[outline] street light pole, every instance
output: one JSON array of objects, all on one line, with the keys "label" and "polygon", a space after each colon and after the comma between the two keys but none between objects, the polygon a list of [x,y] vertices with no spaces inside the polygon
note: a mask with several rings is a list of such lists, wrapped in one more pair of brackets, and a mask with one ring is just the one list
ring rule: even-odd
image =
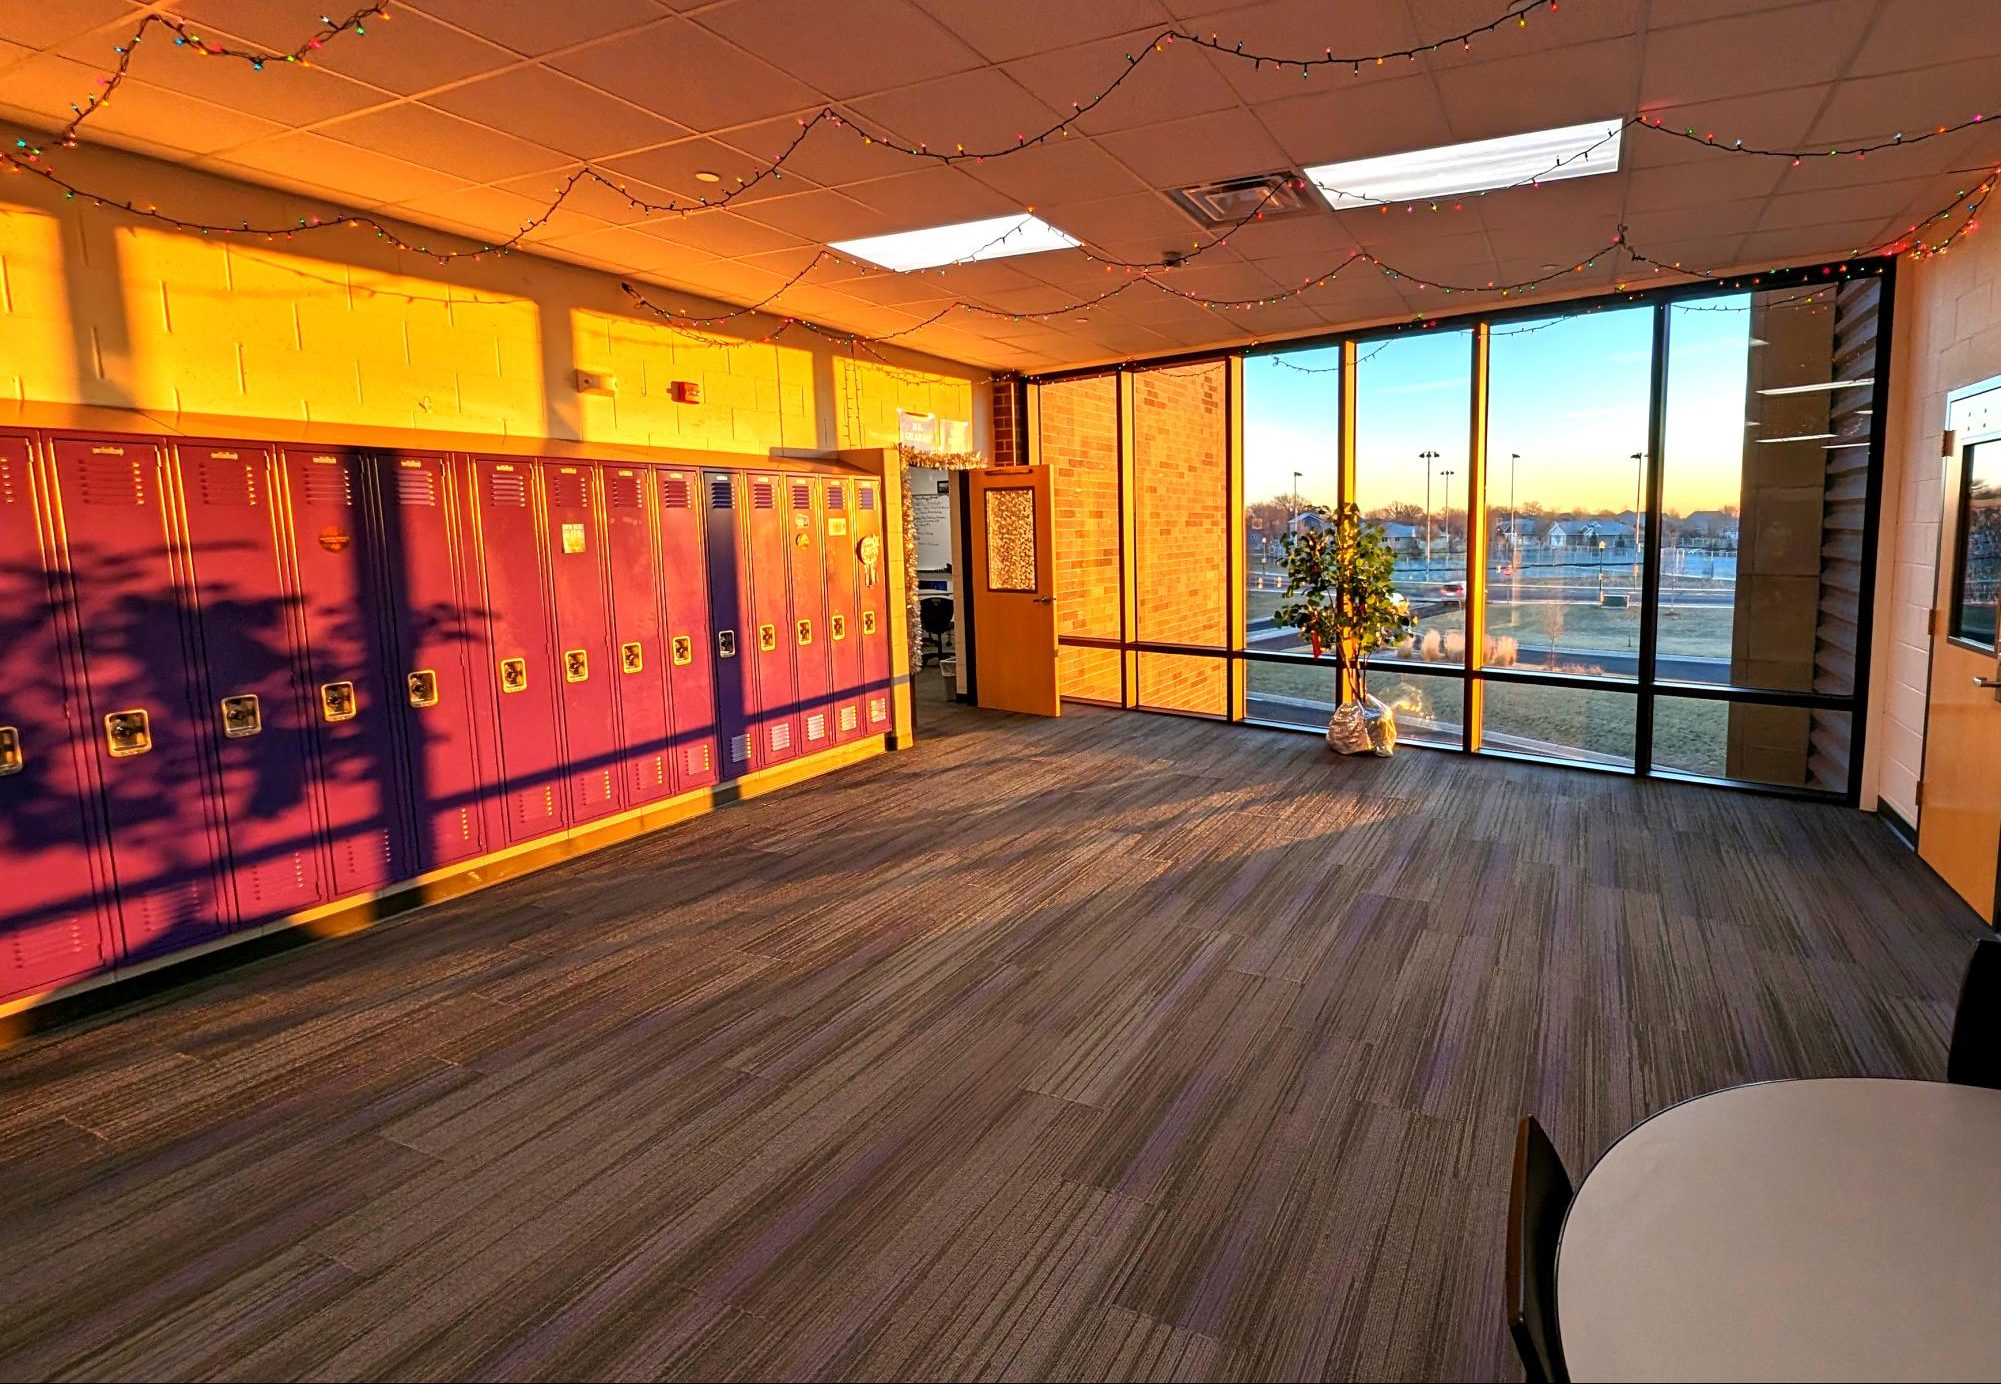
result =
[{"label": "street light pole", "polygon": [[1447,535],[1448,559],[1450,555],[1450,538],[1449,523],[1450,501],[1450,480],[1457,472],[1453,469],[1441,469],[1439,475],[1445,490],[1442,498],[1441,517],[1446,521]]},{"label": "street light pole", "polygon": [[1440,454],[1432,450],[1425,450],[1419,454],[1426,466],[1425,534],[1424,551],[1424,574],[1426,579],[1430,578],[1432,567],[1432,538],[1431,503],[1432,465]]},{"label": "street light pole", "polygon": [[[1645,472],[1645,451],[1631,453],[1631,458],[1636,464],[1636,503],[1634,513],[1634,523],[1632,527],[1635,579],[1639,579],[1639,565],[1640,561],[1639,538],[1644,506]],[[1655,535],[1649,534],[1650,542]]]}]

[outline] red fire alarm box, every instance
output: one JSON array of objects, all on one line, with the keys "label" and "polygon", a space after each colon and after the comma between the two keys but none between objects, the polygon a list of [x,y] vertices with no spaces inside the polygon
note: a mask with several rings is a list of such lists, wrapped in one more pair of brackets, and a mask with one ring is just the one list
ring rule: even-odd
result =
[{"label": "red fire alarm box", "polygon": [[670,387],[671,398],[677,403],[698,404],[702,402],[702,393],[700,383],[692,381],[673,381]]}]

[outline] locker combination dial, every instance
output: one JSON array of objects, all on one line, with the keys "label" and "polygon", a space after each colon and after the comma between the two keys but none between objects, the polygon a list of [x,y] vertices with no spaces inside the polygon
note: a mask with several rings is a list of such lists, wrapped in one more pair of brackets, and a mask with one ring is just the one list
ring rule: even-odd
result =
[{"label": "locker combination dial", "polygon": [[324,683],[319,690],[324,719],[328,722],[341,722],[353,719],[357,713],[358,707],[353,683],[349,680]]},{"label": "locker combination dial", "polygon": [[621,665],[624,672],[629,674],[641,671],[643,667],[643,654],[641,642],[636,641],[621,643]]},{"label": "locker combination dial", "polygon": [[499,674],[502,690],[506,693],[517,693],[525,690],[527,683],[525,659],[519,658],[501,659],[499,666]]},{"label": "locker combination dial", "polygon": [[409,706],[420,709],[435,705],[439,699],[437,676],[434,670],[423,669],[410,672],[406,677],[406,687]]},{"label": "locker combination dial", "polygon": [[736,654],[736,638],[734,630],[719,630],[717,634],[718,656],[722,658],[734,658]]},{"label": "locker combination dial", "polygon": [[672,663],[676,666],[684,666],[690,664],[693,658],[693,642],[691,637],[686,635],[674,635],[671,642],[671,653]]},{"label": "locker combination dial", "polygon": [[582,649],[571,649],[564,652],[564,671],[566,681],[573,683],[587,681],[589,674],[587,652]]},{"label": "locker combination dial", "polygon": [[760,652],[775,652],[777,648],[777,638],[775,625],[770,623],[759,624],[758,631],[758,644]]},{"label": "locker combination dial", "polygon": [[833,640],[838,641],[843,640],[846,635],[845,615],[837,613],[830,616],[830,635]]},{"label": "locker combination dial", "polygon": [[253,693],[221,698],[220,708],[224,737],[234,739],[253,737],[262,731],[260,698]]},{"label": "locker combination dial", "polygon": [[18,729],[13,726],[0,726],[0,777],[18,773],[24,768],[23,753]]},{"label": "locker combination dial", "polygon": [[796,638],[798,645],[803,646],[811,645],[813,641],[813,634],[812,621],[808,619],[801,619],[796,622]]},{"label": "locker combination dial", "polygon": [[107,714],[104,719],[108,753],[113,757],[130,757],[145,754],[152,748],[149,714],[145,709],[131,709]]}]

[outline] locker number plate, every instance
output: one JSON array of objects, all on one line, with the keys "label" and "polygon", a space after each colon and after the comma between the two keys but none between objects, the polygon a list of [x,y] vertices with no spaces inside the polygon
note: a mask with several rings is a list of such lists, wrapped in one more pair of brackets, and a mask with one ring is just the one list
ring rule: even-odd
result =
[{"label": "locker number plate", "polygon": [[572,649],[564,652],[564,668],[566,682],[576,683],[585,681],[589,678],[588,656],[584,649]]},{"label": "locker number plate", "polygon": [[760,652],[775,652],[777,648],[777,638],[775,625],[767,623],[758,626],[758,644]]},{"label": "locker number plate", "polygon": [[145,709],[131,709],[107,714],[104,719],[108,753],[113,757],[131,757],[145,754],[152,748],[149,714]]},{"label": "locker number plate", "polygon": [[844,614],[835,614],[830,617],[830,634],[832,639],[837,641],[844,640],[846,633],[846,624]]},{"label": "locker number plate", "polygon": [[352,681],[338,681],[323,684],[319,690],[324,719],[331,723],[352,720],[359,710]]},{"label": "locker number plate", "polygon": [[253,737],[261,732],[261,709],[259,697],[253,693],[221,698],[220,707],[224,737],[234,739]]},{"label": "locker number plate", "polygon": [[420,709],[435,705],[440,698],[435,670],[414,670],[406,676],[406,686],[409,706]]},{"label": "locker number plate", "polygon": [[15,774],[21,772],[24,761],[18,728],[11,726],[0,726],[0,776]]},{"label": "locker number plate", "polygon": [[796,622],[796,639],[799,646],[810,646],[813,641],[813,631],[811,619],[801,619]]},{"label": "locker number plate", "polygon": [[719,630],[717,634],[718,657],[723,658],[734,658],[736,654],[736,639],[734,630]]},{"label": "locker number plate", "polygon": [[693,658],[693,642],[691,637],[686,635],[675,635],[671,642],[671,653],[672,663],[676,666],[685,666],[691,663]]},{"label": "locker number plate", "polygon": [[504,693],[517,693],[525,690],[527,683],[525,659],[520,658],[501,659],[499,666],[500,685]]},{"label": "locker number plate", "polygon": [[628,674],[640,672],[643,667],[643,650],[640,642],[634,641],[620,644],[622,670]]},{"label": "locker number plate", "polygon": [[876,631],[876,615],[874,611],[864,611],[862,615],[862,631],[864,635],[873,635]]}]

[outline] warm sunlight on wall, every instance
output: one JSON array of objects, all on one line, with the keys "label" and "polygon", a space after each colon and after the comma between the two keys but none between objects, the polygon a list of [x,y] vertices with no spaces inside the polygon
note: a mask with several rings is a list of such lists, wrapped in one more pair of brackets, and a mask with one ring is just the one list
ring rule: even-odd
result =
[{"label": "warm sunlight on wall", "polygon": [[61,226],[54,218],[24,210],[0,207],[0,397],[13,399],[72,398],[77,390],[76,357],[79,349],[65,288],[66,281]]},{"label": "warm sunlight on wall", "polygon": [[127,229],[116,236],[132,406],[182,412],[535,436],[546,432],[538,309],[529,300],[241,243],[219,242],[172,233]]},{"label": "warm sunlight on wall", "polygon": [[833,374],[839,447],[896,446],[900,439],[899,411],[933,414],[942,421],[971,421],[973,412],[972,387],[969,381],[878,362],[835,357]]},{"label": "warm sunlight on wall", "polygon": [[[594,311],[572,312],[573,355],[578,369],[609,373],[617,379],[614,393],[578,396],[577,429],[583,440],[759,453],[780,449],[809,450],[820,447],[813,355],[807,349],[762,342],[729,343],[723,338],[679,331],[664,324]],[[672,395],[676,382],[695,385],[700,391],[700,403],[678,402]]]}]

